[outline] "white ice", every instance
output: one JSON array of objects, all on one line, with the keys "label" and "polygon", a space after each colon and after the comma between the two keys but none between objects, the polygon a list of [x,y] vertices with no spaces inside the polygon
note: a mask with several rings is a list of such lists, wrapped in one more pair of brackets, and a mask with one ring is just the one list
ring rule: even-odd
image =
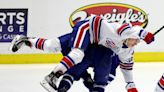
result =
[{"label": "white ice", "polygon": [[[0,92],[48,92],[43,88],[41,87],[39,83],[43,78],[46,75],[55,67],[55,64],[15,64],[13,65],[0,65]],[[161,76],[164,72],[164,63],[155,63],[155,60],[154,63],[135,63],[134,66],[134,79],[139,92],[153,92],[157,82]],[[117,71],[117,75],[116,78],[111,84],[106,87],[106,91],[104,92],[126,92],[125,87],[126,84],[125,83],[122,75],[118,67]],[[69,92],[88,92],[88,90],[83,86],[82,81],[82,80],[79,81],[74,83],[74,84],[70,90]],[[92,69],[89,69],[89,72],[92,73]]]}]

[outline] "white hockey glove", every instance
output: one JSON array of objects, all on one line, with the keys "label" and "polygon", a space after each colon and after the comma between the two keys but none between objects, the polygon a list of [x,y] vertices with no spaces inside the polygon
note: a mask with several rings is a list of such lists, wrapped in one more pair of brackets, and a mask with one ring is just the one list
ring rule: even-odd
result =
[{"label": "white hockey glove", "polygon": [[138,90],[136,88],[134,83],[133,82],[129,82],[128,84],[127,82],[126,88],[127,92],[138,92]]}]

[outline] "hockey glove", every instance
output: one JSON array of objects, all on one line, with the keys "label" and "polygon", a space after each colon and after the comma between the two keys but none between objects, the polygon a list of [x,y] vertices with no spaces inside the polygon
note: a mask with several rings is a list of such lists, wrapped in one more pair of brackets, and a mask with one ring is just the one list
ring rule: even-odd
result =
[{"label": "hockey glove", "polygon": [[129,84],[128,82],[126,86],[127,92],[138,92],[138,90],[136,88],[134,83],[133,82],[129,82]]},{"label": "hockey glove", "polygon": [[143,40],[148,44],[149,44],[154,41],[154,35],[151,33],[149,31]]}]

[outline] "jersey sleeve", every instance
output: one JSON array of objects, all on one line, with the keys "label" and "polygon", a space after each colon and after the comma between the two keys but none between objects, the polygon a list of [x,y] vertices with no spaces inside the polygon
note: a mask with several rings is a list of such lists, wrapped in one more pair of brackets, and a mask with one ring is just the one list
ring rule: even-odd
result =
[{"label": "jersey sleeve", "polygon": [[127,82],[133,82],[133,62],[126,63],[120,62],[120,67],[121,71],[123,74],[125,81],[125,82],[129,83]]},{"label": "jersey sleeve", "polygon": [[124,79],[126,83],[133,82],[134,82],[133,77],[133,71],[131,70],[122,69],[121,67],[121,71],[123,75]]},{"label": "jersey sleeve", "polygon": [[99,37],[101,25],[103,18],[99,16],[93,15],[90,17],[90,30],[92,34],[93,32],[93,41],[94,43],[98,43],[99,39]]},{"label": "jersey sleeve", "polygon": [[[128,56],[124,57],[124,59],[120,60],[121,62],[120,63],[120,67],[121,71],[123,74],[125,81],[125,82],[129,83],[127,82],[133,82],[133,63],[134,65],[133,59],[133,55],[134,51],[133,50],[129,52],[130,53],[126,55]],[[126,54],[125,52],[124,54]]]}]

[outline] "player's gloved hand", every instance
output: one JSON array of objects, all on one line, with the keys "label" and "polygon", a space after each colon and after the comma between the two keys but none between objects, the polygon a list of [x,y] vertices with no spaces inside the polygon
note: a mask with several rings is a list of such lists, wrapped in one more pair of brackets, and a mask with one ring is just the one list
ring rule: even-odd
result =
[{"label": "player's gloved hand", "polygon": [[128,82],[126,86],[127,92],[138,92],[138,90],[136,88],[134,83],[133,82],[129,82],[129,84]]},{"label": "player's gloved hand", "polygon": [[149,44],[154,41],[154,35],[151,33],[149,31],[143,40],[148,44]]}]

